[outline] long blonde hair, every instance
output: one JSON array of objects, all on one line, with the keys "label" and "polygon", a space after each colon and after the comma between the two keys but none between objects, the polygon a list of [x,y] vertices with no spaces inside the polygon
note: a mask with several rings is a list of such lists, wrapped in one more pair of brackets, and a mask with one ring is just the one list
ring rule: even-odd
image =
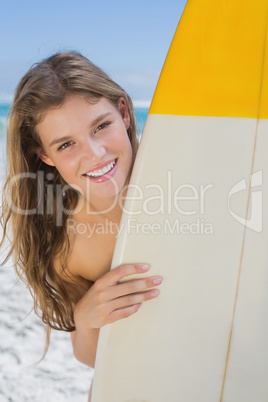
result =
[{"label": "long blonde hair", "polygon": [[[48,341],[50,328],[67,331],[71,331],[75,329],[71,296],[64,285],[63,280],[56,271],[54,265],[55,256],[61,255],[63,265],[69,250],[69,241],[66,228],[68,214],[63,214],[61,223],[57,222],[57,213],[59,192],[55,190],[59,186],[66,189],[67,185],[53,166],[46,165],[37,155],[36,150],[42,145],[37,132],[36,127],[48,110],[61,106],[72,95],[78,95],[89,101],[96,101],[103,97],[108,98],[116,107],[121,96],[125,99],[130,117],[130,126],[128,130],[128,134],[132,147],[134,160],[138,144],[137,140],[133,105],[131,99],[123,89],[113,81],[100,69],[79,53],[75,52],[66,52],[56,54],[33,66],[22,79],[18,85],[9,116],[7,140],[8,176],[4,186],[1,220],[3,231],[2,245],[7,235],[9,223],[11,227],[12,237],[8,258],[12,255],[17,273],[26,283],[29,288],[34,300],[34,310],[47,325],[47,337]],[[64,211],[69,211],[75,208],[78,201],[78,194],[73,188],[68,188],[63,194],[61,202]],[[48,198],[47,191],[41,191],[49,187],[53,192],[53,207],[44,208],[44,204]]]}]

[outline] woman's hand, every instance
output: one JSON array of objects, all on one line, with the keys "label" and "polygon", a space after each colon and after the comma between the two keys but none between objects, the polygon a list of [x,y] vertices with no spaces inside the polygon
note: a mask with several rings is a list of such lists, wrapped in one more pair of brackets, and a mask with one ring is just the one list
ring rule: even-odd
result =
[{"label": "woman's hand", "polygon": [[74,318],[77,330],[82,329],[98,329],[105,325],[129,316],[137,312],[143,302],[157,297],[160,292],[156,289],[150,289],[153,287],[161,284],[162,278],[158,276],[136,279],[125,282],[119,283],[119,281],[128,276],[135,274],[147,273],[150,267],[146,264],[124,264],[110,271],[97,280],[76,305],[74,313]]}]

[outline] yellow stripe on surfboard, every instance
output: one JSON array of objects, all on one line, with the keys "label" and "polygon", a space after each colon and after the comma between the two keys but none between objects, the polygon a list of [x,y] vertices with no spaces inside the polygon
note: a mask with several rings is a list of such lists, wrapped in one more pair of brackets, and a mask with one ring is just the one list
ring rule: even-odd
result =
[{"label": "yellow stripe on surfboard", "polygon": [[[265,36],[267,13],[267,0],[242,0],[238,1],[226,0],[188,0],[187,4],[179,24],[168,54],[152,103],[149,114],[165,114],[199,116],[262,118],[268,118],[268,81],[263,82],[262,95],[262,105],[260,111],[260,77],[263,71],[263,62],[268,69],[268,51]],[[173,47],[177,50],[172,51]]]}]

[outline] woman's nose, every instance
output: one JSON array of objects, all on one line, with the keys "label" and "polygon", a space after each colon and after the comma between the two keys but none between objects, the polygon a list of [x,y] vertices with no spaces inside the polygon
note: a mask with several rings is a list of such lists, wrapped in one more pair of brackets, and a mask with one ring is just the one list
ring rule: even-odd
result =
[{"label": "woman's nose", "polygon": [[97,140],[91,139],[89,138],[88,140],[87,138],[83,145],[83,150],[82,152],[85,157],[89,158],[94,161],[94,160],[98,161],[99,160],[105,155],[106,151],[106,149],[103,143]]}]

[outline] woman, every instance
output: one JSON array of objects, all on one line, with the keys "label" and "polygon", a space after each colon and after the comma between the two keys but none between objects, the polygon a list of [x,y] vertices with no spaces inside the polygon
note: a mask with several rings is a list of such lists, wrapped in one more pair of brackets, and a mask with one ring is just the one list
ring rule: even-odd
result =
[{"label": "woman", "polygon": [[129,263],[110,271],[112,257],[128,184],[138,145],[135,126],[133,106],[129,96],[101,70],[84,57],[76,52],[56,54],[32,67],[22,79],[17,89],[10,114],[7,145],[9,175],[4,188],[2,219],[4,230],[2,243],[7,235],[7,226],[11,223],[12,237],[9,256],[13,255],[18,274],[27,284],[34,299],[35,310],[47,325],[47,348],[51,328],[70,331],[76,358],[87,365],[94,367],[99,328],[104,325],[134,314],[143,302],[158,296],[158,290],[151,288],[161,283],[161,277],[149,277],[120,283],[121,279],[137,273],[147,273],[150,265],[142,263]]}]

